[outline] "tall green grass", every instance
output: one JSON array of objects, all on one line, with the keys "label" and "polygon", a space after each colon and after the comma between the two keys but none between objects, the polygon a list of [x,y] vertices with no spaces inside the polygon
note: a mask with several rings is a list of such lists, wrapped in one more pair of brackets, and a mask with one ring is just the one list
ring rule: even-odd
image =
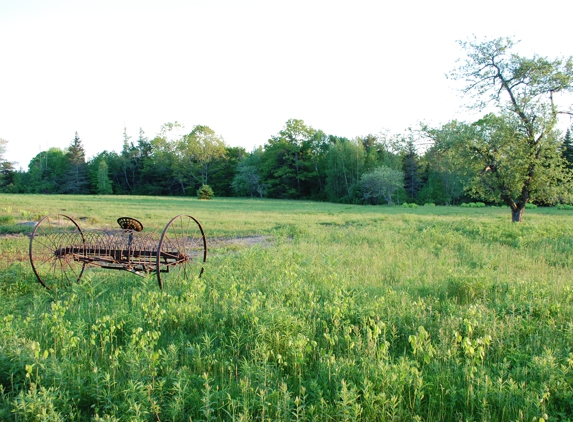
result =
[{"label": "tall green grass", "polygon": [[3,205],[36,213],[66,212],[92,228],[112,226],[117,217],[127,215],[140,219],[146,227],[163,227],[175,214],[188,213],[198,218],[210,238],[264,234],[272,237],[270,244],[234,248],[212,247],[203,277],[169,284],[160,292],[153,277],[141,278],[121,272],[87,271],[80,284],[47,292],[36,281],[25,259],[26,236],[1,238],[2,254],[13,258],[0,263],[0,420],[134,420],[159,421],[204,420],[456,420],[567,420],[573,418],[573,216],[565,211],[528,210],[524,224],[512,224],[506,210],[434,207],[402,208],[349,206],[306,202],[231,200],[198,201],[193,199],[2,196]]}]

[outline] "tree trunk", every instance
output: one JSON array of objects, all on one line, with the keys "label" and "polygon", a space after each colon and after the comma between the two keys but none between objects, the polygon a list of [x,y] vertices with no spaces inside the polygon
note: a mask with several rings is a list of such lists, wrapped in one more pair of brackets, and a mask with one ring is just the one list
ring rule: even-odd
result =
[{"label": "tree trunk", "polygon": [[512,216],[512,222],[516,223],[517,222],[522,222],[523,220],[523,216],[525,208],[525,206],[520,205],[516,208],[511,210]]}]

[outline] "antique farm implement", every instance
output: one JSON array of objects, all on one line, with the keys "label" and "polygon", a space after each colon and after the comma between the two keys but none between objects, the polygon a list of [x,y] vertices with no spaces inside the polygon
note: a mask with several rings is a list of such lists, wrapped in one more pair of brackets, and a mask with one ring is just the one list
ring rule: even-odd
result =
[{"label": "antique farm implement", "polygon": [[79,281],[87,266],[126,271],[143,276],[150,273],[156,274],[159,287],[163,289],[164,281],[179,276],[187,277],[192,274],[202,275],[207,255],[206,239],[202,226],[193,216],[179,215],[170,220],[159,236],[157,230],[147,233],[143,231],[143,226],[138,220],[128,217],[120,217],[117,221],[121,229],[103,229],[83,231],[75,220],[65,215],[59,214],[45,217],[39,221],[31,234],[29,252],[30,263],[39,282],[48,289],[54,286]]}]

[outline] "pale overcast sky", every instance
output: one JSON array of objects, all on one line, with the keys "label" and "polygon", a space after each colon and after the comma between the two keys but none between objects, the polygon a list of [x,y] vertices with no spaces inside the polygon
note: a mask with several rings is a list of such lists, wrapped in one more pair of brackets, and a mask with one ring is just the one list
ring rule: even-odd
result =
[{"label": "pale overcast sky", "polygon": [[460,39],[509,36],[522,40],[520,47],[524,55],[538,54],[553,57],[573,55],[573,1],[521,1],[507,0],[458,1],[290,0],[160,0],[0,0],[0,137],[9,141],[5,158],[26,169],[31,158],[49,147],[67,148],[78,131],[89,158],[104,150],[121,150],[124,125],[135,142],[140,126],[151,140],[163,123],[178,121],[189,131],[196,124],[208,125],[231,146],[243,146],[249,151],[280,131],[288,119],[295,118],[327,133],[350,138],[388,130],[396,134],[422,121],[438,125],[460,117],[462,100],[444,74],[453,69],[462,53],[456,41]]}]

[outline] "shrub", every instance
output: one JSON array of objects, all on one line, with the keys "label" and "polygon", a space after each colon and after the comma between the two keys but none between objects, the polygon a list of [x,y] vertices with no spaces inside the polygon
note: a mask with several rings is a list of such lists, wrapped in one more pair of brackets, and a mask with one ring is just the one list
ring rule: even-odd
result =
[{"label": "shrub", "polygon": [[527,203],[525,207],[527,209],[536,209],[537,207],[537,205],[532,203]]},{"label": "shrub", "polygon": [[435,207],[435,203],[425,203],[424,206],[427,207]]},{"label": "shrub", "polygon": [[557,204],[556,207],[559,210],[573,210],[573,205],[563,204]]},{"label": "shrub", "polygon": [[199,199],[209,200],[213,198],[214,194],[213,190],[212,189],[209,185],[203,185],[198,189],[197,194]]}]

